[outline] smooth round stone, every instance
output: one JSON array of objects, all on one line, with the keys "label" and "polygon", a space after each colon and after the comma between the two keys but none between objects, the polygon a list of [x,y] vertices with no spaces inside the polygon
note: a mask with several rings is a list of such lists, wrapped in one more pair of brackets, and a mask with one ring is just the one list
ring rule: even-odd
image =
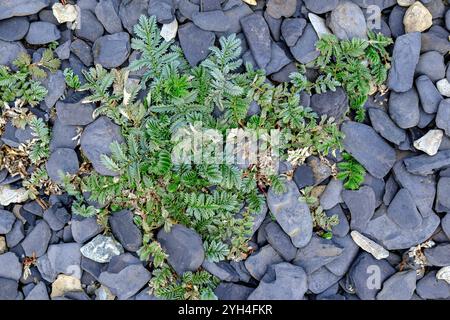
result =
[{"label": "smooth round stone", "polygon": [[15,17],[0,21],[0,40],[7,41],[15,41],[23,39],[27,33],[29,29],[30,24],[26,17]]}]

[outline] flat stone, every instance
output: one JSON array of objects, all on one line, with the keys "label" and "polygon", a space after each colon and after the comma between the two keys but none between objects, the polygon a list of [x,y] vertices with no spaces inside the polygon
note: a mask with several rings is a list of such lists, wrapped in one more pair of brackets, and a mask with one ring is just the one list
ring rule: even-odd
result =
[{"label": "flat stone", "polygon": [[367,27],[365,18],[363,13],[360,7],[352,2],[346,1],[339,3],[331,12],[329,25],[334,34],[340,39],[349,39],[358,38],[367,39]]},{"label": "flat stone", "polygon": [[219,300],[247,300],[248,296],[252,293],[254,289],[252,288],[237,284],[221,282],[216,288],[214,291],[215,295],[217,296]]},{"label": "flat stone", "polygon": [[267,13],[276,19],[283,17],[289,18],[290,17],[295,13],[297,5],[297,1],[295,0],[268,0],[266,6]]},{"label": "flat stone", "polygon": [[80,15],[80,21],[79,28],[75,28],[75,35],[79,38],[89,41],[93,43],[100,37],[104,34],[104,30],[103,26],[96,17],[92,11],[88,10],[82,9]]},{"label": "flat stone", "polygon": [[24,228],[23,222],[19,220],[16,220],[10,232],[6,234],[6,242],[10,248],[14,247],[20,243],[24,238],[25,237]]},{"label": "flat stone", "polygon": [[150,281],[151,277],[151,273],[147,270],[140,264],[138,265],[132,265],[128,266],[119,272],[117,273],[105,272],[101,273],[99,278],[99,282],[110,289],[113,294],[117,296],[120,300],[124,300],[129,298],[135,294],[141,289]]},{"label": "flat stone", "polygon": [[246,259],[244,263],[246,268],[253,278],[260,280],[262,279],[266,272],[268,267],[274,264],[279,263],[283,261],[283,259],[270,245],[266,245],[256,252],[251,255]]},{"label": "flat stone", "polygon": [[261,68],[265,68],[271,59],[271,47],[270,32],[266,22],[263,17],[257,14],[252,14],[245,17],[240,20],[243,31],[247,40],[248,45],[257,64]]},{"label": "flat stone", "polygon": [[55,274],[65,274],[80,279],[81,277],[81,266],[80,268],[81,261],[80,244],[76,243],[64,243],[60,244],[49,245],[47,255],[52,268],[55,272]]},{"label": "flat stone", "polygon": [[444,130],[446,135],[450,137],[450,99],[445,99],[444,101],[443,99],[439,105],[438,110],[436,117],[436,126],[441,129]]},{"label": "flat stone", "polygon": [[101,37],[96,40],[92,48],[94,59],[95,64],[99,64],[106,68],[113,68],[121,66],[125,62],[129,56],[131,52],[130,38],[128,33],[124,32],[114,34]]},{"label": "flat stone", "polygon": [[50,178],[55,182],[60,183],[61,179],[60,173],[64,175],[68,174],[72,175],[78,172],[79,166],[78,158],[74,150],[66,148],[59,148],[54,150],[48,159],[46,165],[46,169]]},{"label": "flat stone", "polygon": [[388,87],[397,92],[405,92],[411,89],[413,85],[415,70],[419,60],[421,45],[421,34],[417,32],[412,33],[408,33],[397,38],[395,42],[391,61],[392,63],[388,78]]},{"label": "flat stone", "polygon": [[92,238],[102,232],[104,228],[97,222],[97,217],[90,217],[86,218],[74,216],[71,222],[71,230],[73,238],[76,242],[80,243],[84,243]]},{"label": "flat stone", "polygon": [[418,64],[417,63],[415,74],[418,75],[425,75],[429,77],[433,82],[435,82],[441,79],[445,78],[445,69],[444,56],[440,53],[436,51],[431,51],[424,53],[420,56]]},{"label": "flat stone", "polygon": [[420,214],[417,209],[413,199],[410,193],[407,189],[400,189],[395,196],[391,202],[387,210],[387,215],[396,223],[403,229],[414,229],[418,227],[422,222],[422,218]]},{"label": "flat stone", "polygon": [[6,210],[4,210],[0,209],[0,234],[6,234],[10,232],[13,227],[14,223],[15,223],[16,219],[13,213]]},{"label": "flat stone", "polygon": [[343,189],[343,181],[338,179],[331,179],[324,191],[320,197],[320,203],[321,207],[325,210],[329,210],[336,206],[338,204],[343,202],[343,200],[341,196],[341,193]]},{"label": "flat stone", "polygon": [[200,12],[193,13],[192,18],[193,23],[203,30],[217,32],[224,32],[228,30],[230,26],[230,20],[228,16],[224,14],[223,10],[216,10],[212,11]]},{"label": "flat stone", "polygon": [[395,150],[388,144],[370,127],[364,124],[353,122],[346,122],[342,124],[341,129],[345,136],[343,143],[345,150],[351,154],[356,160],[364,166],[371,175],[377,178],[383,178],[390,170],[394,164],[396,159]]},{"label": "flat stone", "polygon": [[389,278],[385,281],[384,281],[382,290],[377,294],[376,299],[379,300],[409,300],[411,299],[416,288],[416,280],[417,276],[415,270],[409,270],[396,273]]},{"label": "flat stone", "polygon": [[[241,19],[253,13],[249,6],[240,2],[240,4],[239,5],[224,11],[225,16],[228,17],[228,22],[229,26],[227,32],[228,33],[234,33],[239,34],[242,30],[242,28],[240,22]],[[179,8],[181,12],[181,2]],[[192,15],[197,11],[195,11],[190,15]],[[194,10],[194,8],[191,9]],[[269,27],[270,29],[270,24]]]},{"label": "flat stone", "polygon": [[438,107],[441,102],[443,98],[433,83],[430,78],[425,75],[422,75],[417,78],[415,82],[418,94],[419,94],[420,102],[423,109],[426,113],[433,114],[438,111]]},{"label": "flat stone", "polygon": [[419,98],[417,93],[415,89],[412,89],[405,92],[397,93],[392,91],[389,100],[389,114],[392,119],[400,128],[405,129],[411,128],[417,126],[420,120]]},{"label": "flat stone", "polygon": [[306,245],[310,241],[312,234],[312,219],[310,213],[309,208],[305,202],[299,200],[300,193],[296,185],[292,180],[285,183],[286,188],[286,192],[281,194],[276,194],[270,187],[267,197],[267,201],[269,209],[275,217],[281,227],[290,237],[294,246],[300,248]]},{"label": "flat stone", "polygon": [[168,233],[163,229],[160,230],[157,235],[157,240],[168,255],[168,262],[174,269],[178,275],[182,275],[185,271],[195,271],[202,265],[204,258],[204,251],[201,237],[193,230],[177,224],[172,226],[170,231]]},{"label": "flat stone", "polygon": [[304,3],[305,6],[308,10],[317,14],[323,14],[331,11],[336,8],[339,2],[338,0],[305,0]]},{"label": "flat stone", "polygon": [[441,79],[443,80],[439,80],[436,84],[437,88],[441,95],[442,95],[446,97],[450,97],[450,81],[449,83],[448,79]]},{"label": "flat stone", "polygon": [[[377,260],[370,254],[365,252],[360,254],[353,264],[348,275],[350,282],[358,297],[363,300],[374,300],[379,291],[382,289],[381,284],[387,279],[395,273],[395,269],[385,260]],[[374,275],[378,275],[375,278]]]},{"label": "flat stone", "polygon": [[115,124],[108,118],[104,116],[101,116],[85,128],[81,137],[81,149],[84,154],[92,163],[95,170],[101,175],[116,176],[119,174],[108,169],[103,164],[101,160],[101,154],[109,155],[111,154],[110,147],[111,143],[115,141],[122,144],[124,141],[120,131],[120,127]]},{"label": "flat stone", "polygon": [[352,230],[356,230],[362,232],[365,228],[367,224],[371,219],[374,214],[376,206],[375,199],[375,194],[373,191],[373,189],[367,186],[363,186],[358,190],[344,190],[342,193],[342,197],[349,210],[351,214],[351,221],[350,225]]},{"label": "flat stone", "polygon": [[16,300],[17,297],[19,293],[18,290],[18,282],[15,280],[3,278],[0,278],[0,286],[3,290],[0,290],[0,299],[3,300]]},{"label": "flat stone", "polygon": [[186,23],[180,27],[178,31],[178,35],[181,47],[185,56],[189,63],[192,67],[197,65],[201,61],[205,59],[209,54],[209,48],[214,45],[215,38],[215,34],[212,32],[205,31],[199,28],[192,23]]},{"label": "flat stone", "polygon": [[439,151],[435,156],[421,155],[415,156],[408,158],[404,159],[405,166],[409,172],[413,174],[425,176],[433,173],[437,171],[450,165],[450,150]]},{"label": "flat stone", "polygon": [[58,101],[56,104],[56,111],[59,119],[63,125],[78,126],[84,126],[89,124],[94,121],[93,113],[95,109],[95,105],[92,103],[84,103],[83,100],[84,95],[77,93],[62,101]]},{"label": "flat stone", "polygon": [[37,257],[44,255],[47,250],[48,245],[52,234],[49,225],[44,221],[39,222],[25,238],[22,242],[21,245],[27,257],[32,257],[33,254]]},{"label": "flat stone", "polygon": [[444,243],[435,246],[431,248],[426,248],[423,252],[426,258],[428,263],[433,266],[443,267],[445,266],[449,266],[450,264],[450,244],[448,243]]},{"label": "flat stone", "polygon": [[119,16],[121,19],[123,26],[128,32],[128,33],[133,34],[133,27],[137,24],[139,19],[141,15],[147,15],[149,2],[148,0],[131,0],[127,1],[121,1],[119,8]]},{"label": "flat stone", "polygon": [[12,252],[6,252],[8,253],[0,254],[0,277],[14,280],[18,281],[21,278],[22,274],[22,265],[19,261],[18,257]]},{"label": "flat stone", "polygon": [[60,32],[55,25],[47,22],[38,22],[32,22],[30,25],[29,30],[25,38],[26,42],[32,45],[41,45],[53,42],[61,38]]},{"label": "flat stone", "polygon": [[64,148],[75,149],[78,143],[78,138],[77,138],[80,128],[76,126],[65,125],[58,119],[56,119],[52,128],[51,139],[49,148],[51,153],[58,148]]},{"label": "flat stone", "polygon": [[306,64],[316,59],[321,53],[315,47],[316,43],[319,39],[316,32],[310,23],[305,28],[302,34],[295,45],[290,48],[290,50],[294,58],[299,62],[303,64]]},{"label": "flat stone", "polygon": [[86,67],[92,66],[94,60],[93,58],[91,46],[89,45],[84,41],[80,39],[76,39],[71,43],[70,48],[71,52],[77,56],[83,63]]},{"label": "flat stone", "polygon": [[95,14],[97,18],[102,24],[106,31],[111,34],[118,33],[123,31],[122,24],[118,12],[119,12],[117,4],[120,2],[112,0],[100,0],[95,8]]},{"label": "flat stone", "polygon": [[149,0],[148,11],[148,16],[154,16],[157,18],[157,22],[162,24],[166,23],[170,23],[174,18],[174,14],[175,10],[173,1],[171,0]]},{"label": "flat stone", "polygon": [[270,266],[268,271],[261,280],[258,287],[249,295],[248,300],[302,300],[308,288],[307,281],[307,277],[305,271],[300,267],[284,262]]},{"label": "flat stone", "polygon": [[343,252],[343,248],[333,242],[329,240],[324,239],[314,234],[308,245],[298,250],[293,264],[302,267],[308,275],[309,275],[338,258]]},{"label": "flat stone", "polygon": [[285,261],[291,261],[296,257],[297,249],[292,243],[289,236],[286,234],[276,222],[271,222],[265,226],[266,237],[268,242],[272,247],[274,249],[278,252]]},{"label": "flat stone", "polygon": [[348,103],[348,98],[346,93],[342,88],[338,87],[334,92],[330,90],[320,94],[316,94],[312,95],[310,108],[320,116],[326,115],[330,118],[331,117],[338,121],[342,118],[347,111],[349,106]]},{"label": "flat stone", "polygon": [[42,281],[39,282],[39,283],[35,285],[33,289],[27,294],[25,300],[49,300],[49,297],[47,289],[45,283]]},{"label": "flat stone", "polygon": [[342,277],[336,275],[330,271],[325,267],[323,267],[309,275],[308,276],[308,288],[311,292],[315,294],[319,294],[325,291],[337,283]]},{"label": "flat stone", "polygon": [[389,141],[397,145],[399,145],[406,140],[406,132],[395,124],[386,112],[381,109],[377,108],[370,108],[368,111],[369,116],[373,129],[384,138]]},{"label": "flat stone", "polygon": [[32,0],[34,1],[26,0],[2,0],[0,3],[0,20],[2,20],[16,16],[24,16],[31,15],[37,13],[41,10],[49,5],[50,0]]},{"label": "flat stone", "polygon": [[96,262],[102,263],[106,263],[110,261],[113,257],[119,255],[123,253],[123,247],[116,241],[111,237],[106,236],[99,234],[95,238],[85,245],[80,249],[81,254],[85,257]]},{"label": "flat stone", "polygon": [[202,268],[204,269],[222,281],[235,282],[239,282],[240,279],[238,274],[235,269],[231,266],[229,262],[224,261],[216,262],[211,262],[205,259],[202,264]]},{"label": "flat stone", "polygon": [[28,32],[30,24],[26,17],[15,17],[0,21],[0,40],[7,41],[16,41],[20,40],[24,38]]},{"label": "flat stone", "polygon": [[328,27],[327,27],[325,19],[324,19],[319,16],[309,12],[308,17],[315,31],[319,38],[321,38],[325,35],[331,35],[332,33]]},{"label": "flat stone", "polygon": [[417,282],[416,293],[423,299],[435,300],[438,299],[448,299],[450,296],[450,285],[446,281],[442,280],[436,278],[436,274],[437,272],[433,270],[428,273],[421,279]]},{"label": "flat stone", "polygon": [[125,249],[132,252],[136,252],[142,245],[142,234],[138,227],[134,224],[133,217],[133,212],[126,210],[121,211],[112,213],[109,218],[109,224],[111,228],[112,232],[115,237],[122,245]]}]

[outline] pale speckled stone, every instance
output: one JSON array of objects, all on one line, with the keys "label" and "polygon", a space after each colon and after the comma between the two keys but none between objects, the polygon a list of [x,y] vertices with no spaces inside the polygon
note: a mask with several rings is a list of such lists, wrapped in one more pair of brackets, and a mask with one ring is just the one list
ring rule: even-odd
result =
[{"label": "pale speckled stone", "polygon": [[427,9],[421,2],[417,1],[408,8],[404,16],[403,22],[405,27],[405,33],[416,32],[422,32],[426,30],[432,26],[432,16],[428,9]]},{"label": "pale speckled stone", "polygon": [[435,155],[438,151],[443,137],[443,131],[441,130],[430,130],[429,132],[419,139],[415,141],[414,142],[414,146],[415,148],[424,152],[431,156]]},{"label": "pale speckled stone", "polygon": [[350,235],[355,243],[361,248],[365,251],[371,254],[378,260],[384,259],[388,257],[389,253],[385,248],[366,237],[362,235],[362,234],[355,230],[353,230]]}]

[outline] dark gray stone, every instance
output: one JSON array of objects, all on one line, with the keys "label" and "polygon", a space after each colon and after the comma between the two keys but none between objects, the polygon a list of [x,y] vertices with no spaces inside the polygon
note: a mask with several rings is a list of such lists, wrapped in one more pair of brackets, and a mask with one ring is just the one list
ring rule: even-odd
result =
[{"label": "dark gray stone", "polygon": [[437,112],[439,105],[443,99],[439,92],[431,80],[426,75],[422,75],[417,78],[415,82],[418,94],[419,94],[421,106],[426,113],[432,114]]},{"label": "dark gray stone", "polygon": [[213,10],[215,11],[199,12],[193,13],[192,18],[193,23],[203,30],[217,32],[223,32],[227,31],[230,27],[230,18],[221,10]]},{"label": "dark gray stone", "polygon": [[111,34],[121,32],[123,31],[122,24],[120,18],[118,14],[118,6],[115,5],[120,2],[112,0],[100,0],[98,4],[96,5],[95,9],[95,13],[97,18],[102,24],[107,32]]},{"label": "dark gray stone", "polygon": [[271,59],[271,45],[270,32],[266,22],[263,17],[257,14],[252,14],[245,17],[240,20],[242,28],[253,56],[259,68],[265,68]]},{"label": "dark gray stone", "polygon": [[304,0],[304,4],[308,10],[314,13],[318,14],[322,14],[326,13],[335,9],[339,2],[338,0]]},{"label": "dark gray stone", "polygon": [[45,254],[48,245],[52,234],[49,225],[44,221],[39,222],[25,238],[22,242],[21,245],[27,257],[32,257],[34,253],[37,258]]},{"label": "dark gray stone", "polygon": [[437,195],[436,200],[439,205],[445,207],[447,211],[450,211],[450,196],[449,198],[450,192],[450,177],[441,177],[438,182],[437,187]]},{"label": "dark gray stone", "polygon": [[51,266],[55,273],[55,277],[58,274],[63,274],[75,277],[76,278],[81,278],[81,255],[80,251],[81,245],[77,243],[63,243],[59,244],[50,245],[47,252],[48,260]]},{"label": "dark gray stone", "polygon": [[287,19],[284,19],[281,25],[281,33],[283,37],[283,38],[288,46],[294,46],[297,42],[299,38],[303,33],[304,28],[305,29],[307,22],[305,19],[301,18],[291,18]]},{"label": "dark gray stone", "polygon": [[407,189],[400,189],[395,196],[389,206],[387,210],[387,214],[389,218],[395,222],[400,228],[405,229],[414,229],[418,227],[422,222],[422,217],[418,211],[411,194]]},{"label": "dark gray stone", "polygon": [[239,275],[236,271],[230,264],[230,263],[225,261],[215,262],[211,262],[205,259],[202,264],[203,269],[204,269],[221,280],[222,281],[233,282],[237,282],[240,280]]},{"label": "dark gray stone", "polygon": [[450,296],[450,284],[443,280],[436,279],[436,271],[430,271],[421,279],[417,282],[416,293],[423,299],[428,299],[432,300],[441,299],[448,299]]},{"label": "dark gray stone", "polygon": [[385,281],[384,281],[382,290],[377,294],[376,299],[379,300],[409,300],[411,299],[416,288],[416,281],[417,275],[415,270],[409,270],[396,273],[389,278]]},{"label": "dark gray stone", "polygon": [[370,108],[368,111],[369,116],[372,126],[377,133],[387,140],[397,145],[399,145],[406,140],[406,132],[402,129],[397,126],[391,119],[386,112],[381,109],[377,108]]},{"label": "dark gray stone", "polygon": [[308,245],[298,250],[293,264],[302,267],[308,275],[309,275],[331,262],[340,256],[343,252],[343,248],[337,245],[330,240],[324,239],[314,234],[311,240]]},{"label": "dark gray stone", "polygon": [[219,300],[247,300],[248,296],[252,293],[254,289],[252,288],[237,284],[221,282],[214,291],[215,295],[217,296]]},{"label": "dark gray stone", "polygon": [[326,267],[322,267],[308,276],[308,288],[312,293],[316,294],[320,294],[334,285],[342,278],[336,275],[328,270]]},{"label": "dark gray stone", "polygon": [[0,40],[7,41],[17,41],[23,39],[28,32],[30,24],[26,17],[15,17],[8,19],[0,21]]},{"label": "dark gray stone", "polygon": [[353,191],[351,190],[344,190],[342,193],[342,197],[345,203],[349,209],[351,214],[351,221],[350,225],[352,230],[356,230],[362,232],[366,228],[367,224],[370,220],[374,214],[376,206],[375,194],[371,188],[367,186],[363,186],[358,190]]},{"label": "dark gray stone", "polygon": [[311,98],[311,103],[310,107],[319,115],[326,115],[333,118],[338,121],[341,119],[346,112],[348,108],[348,99],[346,93],[341,87],[337,87],[335,91],[327,91],[323,93],[319,94],[314,94]]},{"label": "dark gray stone", "polygon": [[332,227],[332,234],[335,236],[339,237],[343,237],[347,235],[349,233],[350,229],[349,222],[340,205],[336,205],[336,206],[330,209],[325,211],[325,212],[328,217],[333,217],[331,216],[337,215],[339,220],[339,224],[335,226]]},{"label": "dark gray stone", "polygon": [[435,156],[430,156],[425,154],[411,157],[404,160],[406,168],[409,172],[413,174],[425,176],[433,173],[437,171],[450,165],[450,150],[445,150],[443,151],[439,151]]},{"label": "dark gray stone", "polygon": [[10,252],[7,252],[3,254],[0,254],[0,277],[3,278],[12,279],[17,281],[21,278],[22,274],[22,265],[19,261],[18,257],[14,253]]},{"label": "dark gray stone", "polygon": [[347,1],[343,1],[336,6],[332,11],[330,16],[329,25],[334,34],[340,39],[367,38],[367,29],[366,20],[362,11],[359,6],[351,2]]},{"label": "dark gray stone", "polygon": [[448,243],[444,243],[442,244],[438,244],[438,245],[431,248],[427,248],[423,251],[428,263],[433,266],[442,267],[450,265],[450,244]]},{"label": "dark gray stone", "polygon": [[56,204],[49,208],[50,209],[45,210],[43,215],[44,219],[48,224],[53,231],[58,231],[64,228],[65,224],[67,224],[70,220],[70,215],[65,208],[59,205],[60,204]]},{"label": "dark gray stone", "polygon": [[204,251],[201,237],[193,230],[177,224],[172,227],[169,233],[166,233],[162,228],[157,235],[157,239],[160,243],[162,247],[169,256],[168,259],[169,264],[174,268],[178,275],[182,275],[185,271],[195,271],[202,265],[204,258]]},{"label": "dark gray stone", "polygon": [[[253,13],[253,12],[248,5],[244,4],[237,6],[230,9],[226,11],[224,11],[224,15],[228,18],[227,24],[228,22],[228,28],[226,31],[229,33],[238,33],[242,31],[240,20],[245,17]],[[194,11],[189,15],[193,16],[197,11],[196,11],[192,8]],[[180,11],[181,9],[181,2],[180,4]]]},{"label": "dark gray stone", "polygon": [[13,65],[13,61],[17,59],[17,57],[21,52],[26,53],[26,50],[20,42],[9,42],[1,40],[0,41],[0,65],[5,65],[13,69],[13,70],[17,70],[16,69]]},{"label": "dark gray stone", "polygon": [[79,127],[75,126],[67,125],[64,124],[57,118],[54,123],[51,134],[51,139],[49,147],[51,152],[52,152],[58,148],[64,148],[75,149],[77,145],[78,141],[76,138],[79,132]]},{"label": "dark gray stone", "polygon": [[0,291],[0,300],[16,300],[17,297],[19,293],[18,290],[18,282],[15,280],[3,278],[0,278],[0,288],[2,288]]},{"label": "dark gray stone", "polygon": [[38,21],[39,22],[33,22],[31,23],[27,34],[25,39],[28,44],[35,45],[41,45],[49,43],[58,40],[61,36],[60,32],[55,25],[51,23]]},{"label": "dark gray stone", "polygon": [[297,2],[296,0],[268,0],[266,6],[266,10],[268,14],[274,18],[278,19],[282,17],[284,17],[288,18],[294,15],[296,10]]},{"label": "dark gray stone", "polygon": [[445,71],[444,56],[440,53],[436,51],[431,51],[424,53],[420,56],[415,72],[416,76],[419,75],[425,75],[429,77],[433,82],[443,79],[445,76]]},{"label": "dark gray stone", "polygon": [[450,137],[450,99],[446,99],[441,101],[439,105],[438,110],[436,117],[436,126],[439,128],[444,130],[446,135]]},{"label": "dark gray stone", "polygon": [[5,210],[0,209],[0,234],[6,234],[10,232],[13,227],[14,223],[16,219],[13,213],[10,212]]},{"label": "dark gray stone", "polygon": [[265,10],[263,16],[269,28],[271,36],[274,41],[279,42],[281,39],[281,26],[283,19],[279,18],[279,19],[274,18],[270,15],[268,14],[267,10]]},{"label": "dark gray stone", "polygon": [[150,272],[144,268],[141,264],[137,265],[138,264],[128,266],[119,272],[117,273],[106,272],[102,272],[99,277],[99,282],[109,288],[113,294],[117,296],[121,300],[127,299],[135,294],[145,286],[151,278]]},{"label": "dark gray stone", "polygon": [[77,173],[79,169],[79,165],[78,158],[74,150],[66,148],[59,148],[54,150],[48,159],[46,165],[46,169],[50,178],[53,181],[59,183],[61,182],[61,173],[64,175],[69,174],[73,174]]},{"label": "dark gray stone", "polygon": [[23,16],[32,15],[38,12],[49,5],[50,1],[48,0],[32,0],[34,1],[26,0],[4,0],[0,2],[0,20],[10,18],[16,16]]},{"label": "dark gray stone", "polygon": [[420,119],[419,98],[415,89],[410,90],[402,93],[391,92],[389,100],[389,114],[392,119],[400,128],[405,129],[411,128],[417,126]]},{"label": "dark gray stone", "polygon": [[178,28],[178,35],[181,47],[186,58],[191,66],[195,66],[209,55],[209,48],[214,45],[215,38],[215,34],[212,32],[205,31],[199,28],[192,23],[187,23]]},{"label": "dark gray stone", "polygon": [[175,9],[172,0],[149,0],[148,11],[148,16],[156,16],[158,22],[163,24],[172,22],[175,17],[174,16]]},{"label": "dark gray stone", "polygon": [[400,36],[405,34],[405,31],[403,21],[404,16],[406,12],[407,8],[402,6],[396,5],[392,10],[389,16],[389,20],[388,21],[389,25],[393,38],[396,38]]},{"label": "dark gray stone", "polygon": [[418,31],[413,33],[410,33],[400,36],[396,39],[392,56],[392,66],[389,72],[388,83],[389,88],[397,92],[405,92],[411,89],[413,85],[415,71],[419,58],[421,47],[421,35]]},{"label": "dark gray stone", "polygon": [[139,17],[142,15],[147,15],[148,6],[149,2],[148,0],[124,0],[126,1],[121,1],[119,9],[119,16],[121,19],[124,28],[132,35],[134,30],[133,31],[134,26],[138,23]]},{"label": "dark gray stone", "polygon": [[351,154],[356,160],[364,166],[371,175],[377,178],[383,178],[390,170],[394,164],[396,159],[395,150],[388,144],[370,127],[364,124],[353,122],[346,122],[340,127],[345,136],[343,143],[345,150]]},{"label": "dark gray stone", "polygon": [[316,59],[321,53],[315,47],[317,41],[319,40],[317,35],[311,24],[308,24],[305,28],[302,34],[299,38],[296,44],[290,48],[290,50],[294,58],[299,62],[303,64],[306,64]]},{"label": "dark gray stone", "polygon": [[359,298],[363,300],[374,300],[376,296],[381,289],[381,284],[388,278],[395,273],[395,269],[385,260],[377,260],[370,254],[366,252],[362,252],[354,262],[349,272],[348,276],[351,284]]},{"label": "dark gray stone", "polygon": [[80,28],[75,28],[75,35],[79,38],[89,41],[93,43],[100,37],[103,35],[104,31],[103,25],[100,23],[93,12],[89,10],[82,9],[80,15]]},{"label": "dark gray stone", "polygon": [[39,282],[39,283],[35,285],[31,291],[26,295],[25,300],[49,300],[49,297],[47,289],[45,283],[42,281]]},{"label": "dark gray stone", "polygon": [[63,101],[58,101],[56,104],[56,110],[58,118],[62,125],[81,126],[87,125],[94,121],[93,114],[95,109],[95,105],[91,103],[83,103],[83,99],[84,95],[77,94],[73,95],[67,99]]},{"label": "dark gray stone", "polygon": [[311,238],[312,234],[312,220],[308,206],[304,201],[299,201],[300,193],[296,184],[292,181],[285,182],[286,192],[277,195],[270,187],[267,197],[267,203],[270,210],[283,230],[289,235],[294,245],[299,248],[307,245]]},{"label": "dark gray stone", "polygon": [[272,265],[283,261],[283,259],[270,245],[266,245],[256,252],[251,255],[246,259],[244,263],[246,268],[253,278],[258,279],[256,280],[261,280],[266,272],[268,267]]},{"label": "dark gray stone", "polygon": [[106,68],[113,68],[121,66],[128,58],[131,52],[130,38],[129,33],[123,32],[113,34],[101,37],[96,40],[92,48],[94,59],[95,64],[99,64]]},{"label": "dark gray stone", "polygon": [[304,270],[300,267],[284,262],[270,266],[267,272],[261,280],[258,287],[249,295],[248,300],[302,300],[308,288],[307,280],[307,276]]},{"label": "dark gray stone", "polygon": [[90,45],[89,45],[84,41],[80,39],[76,39],[71,43],[70,48],[71,52],[77,56],[83,63],[84,65],[88,67],[92,66],[94,59],[92,54],[92,50]]},{"label": "dark gray stone", "polygon": [[278,253],[285,261],[292,261],[295,257],[297,252],[297,248],[293,245],[290,238],[281,228],[276,222],[271,222],[265,226],[266,238],[268,242]]},{"label": "dark gray stone", "polygon": [[271,48],[272,46],[271,53],[271,59],[269,63],[266,67],[265,70],[267,75],[273,74],[273,73],[277,72],[292,61],[288,54],[281,45],[274,42],[273,42]]},{"label": "dark gray stone", "polygon": [[360,248],[356,244],[353,240],[351,236],[347,234],[346,236],[340,237],[336,235],[331,240],[336,246],[342,248],[342,253],[338,257],[327,264],[325,266],[326,269],[331,272],[336,276],[340,277],[347,273],[351,265],[358,253]]},{"label": "dark gray stone", "polygon": [[109,222],[112,232],[115,237],[122,245],[125,249],[132,252],[136,252],[140,248],[142,244],[142,234],[138,227],[134,224],[133,219],[133,212],[126,210],[121,211],[112,213],[109,218]]},{"label": "dark gray stone", "polygon": [[296,168],[294,172],[293,180],[296,184],[298,188],[300,190],[308,186],[313,186],[315,182],[314,174],[310,166],[306,165],[301,165]]},{"label": "dark gray stone", "polygon": [[24,228],[23,224],[21,220],[16,220],[10,232],[6,234],[6,242],[8,247],[10,248],[14,247],[20,243],[23,239],[25,237]]},{"label": "dark gray stone", "polygon": [[102,164],[101,157],[102,154],[111,155],[110,147],[111,143],[115,141],[122,144],[124,141],[120,131],[120,127],[115,124],[108,118],[104,116],[101,116],[92,123],[87,126],[81,136],[81,149],[84,154],[92,163],[95,170],[102,175],[115,176],[119,174],[108,169]]},{"label": "dark gray stone", "polygon": [[71,229],[73,238],[76,242],[80,243],[84,243],[91,239],[103,231],[103,227],[97,223],[97,217],[91,217],[85,218],[74,215],[71,222]]}]

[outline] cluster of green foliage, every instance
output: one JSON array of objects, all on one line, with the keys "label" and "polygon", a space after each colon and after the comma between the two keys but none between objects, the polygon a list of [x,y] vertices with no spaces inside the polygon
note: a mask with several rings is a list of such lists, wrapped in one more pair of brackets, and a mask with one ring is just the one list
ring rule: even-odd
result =
[{"label": "cluster of green foliage", "polygon": [[365,117],[365,111],[363,107],[366,102],[371,90],[371,86],[380,86],[386,81],[388,70],[390,67],[390,57],[386,48],[392,44],[392,39],[370,31],[368,33],[368,39],[360,39],[356,38],[349,40],[339,40],[335,35],[326,35],[321,38],[316,45],[321,55],[309,65],[306,66],[319,69],[321,74],[314,82],[310,82],[303,73],[298,73],[292,76],[298,86],[308,91],[316,90],[314,92],[321,93],[330,90],[335,90],[337,86],[342,86],[348,95],[350,108],[355,111],[355,119],[359,121],[363,121]]},{"label": "cluster of green foliage", "polygon": [[342,155],[344,161],[338,163],[339,173],[337,174],[337,178],[344,181],[344,188],[351,190],[358,190],[363,182],[366,172],[365,168],[360,164],[348,153],[344,152]]},{"label": "cluster of green foliage", "polygon": [[6,103],[20,101],[20,106],[28,104],[31,106],[35,106],[44,99],[48,92],[37,79],[45,78],[47,74],[46,70],[53,72],[57,71],[60,65],[60,61],[54,57],[53,51],[50,48],[43,51],[41,59],[37,62],[33,62],[30,56],[26,53],[22,52],[19,56],[13,63],[17,70],[15,71],[10,70],[7,66],[0,66],[0,106]]},{"label": "cluster of green foliage", "polygon": [[79,89],[81,87],[81,83],[79,78],[78,75],[76,75],[72,69],[68,68],[66,68],[63,73],[65,77],[65,81],[67,86],[75,90]]},{"label": "cluster of green foliage", "polygon": [[[280,193],[284,190],[283,178],[262,164],[242,169],[235,165],[223,163],[181,164],[172,163],[171,154],[175,144],[172,136],[181,130],[188,134],[198,129],[196,124],[201,123],[201,129],[214,129],[224,134],[231,129],[248,129],[268,131],[274,128],[279,129],[281,146],[280,151],[281,159],[286,159],[289,150],[302,156],[316,155],[324,157],[342,148],[342,134],[333,118],[320,117],[309,108],[300,105],[300,94],[304,90],[320,92],[341,85],[351,88],[350,81],[339,70],[344,63],[346,72],[350,72],[349,56],[360,63],[365,52],[375,48],[379,54],[384,46],[370,38],[360,55],[353,53],[346,43],[333,43],[340,48],[327,53],[324,38],[321,49],[329,58],[315,62],[326,75],[313,85],[300,73],[292,74],[292,82],[274,85],[267,81],[263,71],[254,69],[250,64],[242,65],[240,41],[235,35],[221,38],[219,47],[212,47],[210,56],[197,67],[191,68],[185,59],[180,48],[161,38],[155,18],[142,16],[135,28],[135,36],[132,40],[132,48],[140,52],[140,58],[133,61],[127,69],[109,71],[98,65],[83,74],[86,81],[82,86],[72,70],[65,70],[66,81],[69,87],[90,93],[84,100],[99,104],[94,116],[105,115],[121,126],[125,142],[110,144],[111,154],[102,156],[103,165],[118,175],[114,177],[100,175],[94,172],[88,175],[63,177],[63,186],[75,199],[72,212],[84,216],[102,216],[126,208],[134,211],[136,224],[144,230],[143,245],[139,252],[141,259],[152,262],[153,267],[152,290],[157,296],[173,299],[213,298],[212,290],[217,280],[205,271],[177,276],[167,263],[167,255],[153,235],[161,227],[168,232],[173,224],[182,224],[197,231],[203,239],[206,259],[215,262],[227,259],[241,260],[249,254],[248,241],[251,235],[254,216],[259,213],[265,200],[263,192],[270,186]],[[324,237],[330,237],[331,228],[338,223],[337,217],[328,217],[317,205],[313,211],[315,227]],[[261,114],[247,116],[247,108],[254,101],[261,106]],[[89,193],[90,199],[104,205],[105,209],[99,210],[87,205],[83,195]],[[144,74],[141,79],[134,79],[129,73],[139,71]],[[353,88],[362,95],[363,87]]]}]

